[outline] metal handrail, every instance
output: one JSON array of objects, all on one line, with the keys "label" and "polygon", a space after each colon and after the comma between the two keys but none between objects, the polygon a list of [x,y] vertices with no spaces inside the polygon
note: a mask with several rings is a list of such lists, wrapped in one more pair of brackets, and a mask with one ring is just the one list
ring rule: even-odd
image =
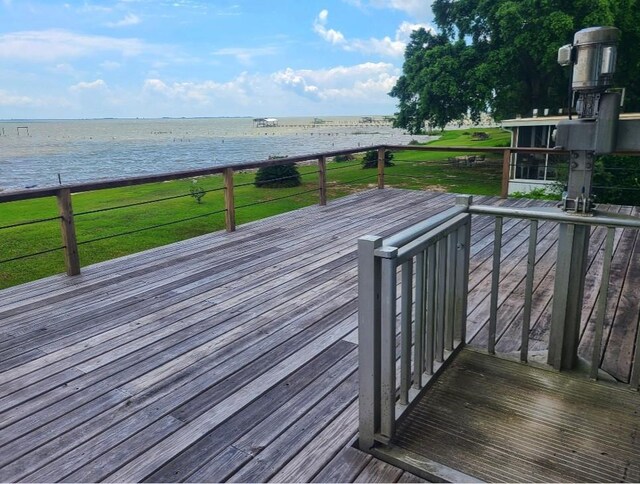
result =
[{"label": "metal handrail", "polygon": [[[640,229],[640,218],[604,212],[589,216],[568,214],[556,208],[507,208],[471,204],[471,197],[459,196],[455,206],[388,237],[366,236],[358,240],[358,260],[360,419],[359,446],[367,451],[378,444],[387,444],[394,438],[396,422],[426,390],[435,377],[465,344],[471,226],[471,214],[495,217],[487,351],[496,355],[496,333],[498,317],[503,218],[530,219],[520,359],[525,364],[529,359],[528,343],[534,287],[538,224],[543,221],[607,227],[607,232],[595,327],[594,343],[589,374],[596,380],[598,376],[610,274],[616,228]],[[629,384],[633,388],[640,388],[640,334],[638,334]],[[396,338],[398,317],[400,321],[400,354],[398,359]],[[397,375],[397,362],[401,371]]]},{"label": "metal handrail", "polygon": [[[359,280],[360,424],[359,445],[366,451],[377,443],[386,443],[395,436],[395,422],[427,388],[436,374],[441,371],[462,346],[466,338],[465,316],[467,303],[471,216],[466,211],[472,197],[460,196],[456,206],[387,238],[368,236],[358,239]],[[398,305],[400,320],[400,375],[396,375],[396,349],[397,309]],[[401,292],[399,305],[396,299],[397,274],[399,267],[401,272],[400,286]],[[397,392],[397,379],[400,383],[399,399]]]}]

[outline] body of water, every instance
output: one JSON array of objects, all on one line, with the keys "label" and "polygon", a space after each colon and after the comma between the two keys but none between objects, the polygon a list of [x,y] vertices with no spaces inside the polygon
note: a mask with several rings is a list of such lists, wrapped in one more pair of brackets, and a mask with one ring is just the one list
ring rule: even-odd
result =
[{"label": "body of water", "polygon": [[45,187],[59,184],[58,175],[64,184],[102,179],[117,178],[208,167],[223,164],[247,162],[265,159],[270,156],[301,155],[341,149],[380,144],[406,144],[414,138],[422,142],[431,139],[426,136],[411,136],[402,131],[380,123],[362,123],[360,117],[328,117],[323,124],[313,124],[313,118],[280,118],[278,127],[256,128],[251,118],[63,120],[28,120],[0,122],[0,190],[16,190],[28,187]]}]

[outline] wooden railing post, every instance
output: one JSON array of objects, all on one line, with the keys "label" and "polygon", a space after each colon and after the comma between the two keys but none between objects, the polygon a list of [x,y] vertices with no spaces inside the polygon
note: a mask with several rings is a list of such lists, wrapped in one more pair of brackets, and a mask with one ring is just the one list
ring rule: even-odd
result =
[{"label": "wooden railing post", "polygon": [[501,188],[501,198],[508,198],[509,177],[511,160],[511,150],[507,149],[503,151],[502,183]]},{"label": "wooden railing post", "polygon": [[70,188],[63,188],[57,191],[57,198],[58,210],[61,220],[61,233],[64,246],[64,256],[66,271],[67,275],[71,276],[80,274],[80,263],[78,251]]},{"label": "wooden railing post", "polygon": [[324,207],[327,203],[327,190],[326,167],[326,156],[319,156],[318,161],[319,193],[319,204]]},{"label": "wooden railing post", "polygon": [[227,232],[232,232],[236,230],[235,212],[234,191],[233,168],[225,168],[223,173],[225,188],[224,192],[225,206],[225,225]]},{"label": "wooden railing post", "polygon": [[385,147],[379,147],[378,150],[378,189],[384,189],[385,185],[384,175],[385,159]]}]

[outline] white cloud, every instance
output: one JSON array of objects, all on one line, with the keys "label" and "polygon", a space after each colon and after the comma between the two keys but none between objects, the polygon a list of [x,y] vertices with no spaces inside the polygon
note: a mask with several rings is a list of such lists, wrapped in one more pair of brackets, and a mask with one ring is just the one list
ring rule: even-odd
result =
[{"label": "white cloud", "polygon": [[104,80],[100,79],[90,82],[81,82],[69,87],[70,91],[77,92],[92,90],[107,89],[107,85]]},{"label": "white cloud", "polygon": [[340,32],[332,29],[327,29],[326,26],[328,18],[328,10],[324,9],[319,14],[316,18],[313,25],[314,31],[320,35],[323,39],[333,44],[345,44],[345,39],[344,35]]},{"label": "white cloud", "polygon": [[246,75],[242,74],[237,78],[229,82],[224,83],[220,83],[212,81],[206,81],[198,83],[192,82],[176,82],[168,84],[159,79],[146,79],[143,88],[143,92],[147,94],[160,94],[168,99],[200,105],[207,105],[212,103],[219,99],[233,99],[243,104],[249,101],[244,90],[243,84],[246,82]]},{"label": "white cloud", "polygon": [[140,24],[141,20],[138,16],[134,14],[128,13],[125,17],[118,21],[114,22],[110,22],[106,23],[106,26],[113,28],[125,27]]},{"label": "white cloud", "polygon": [[7,91],[0,90],[0,106],[27,106],[38,105],[39,103],[31,97],[25,96],[16,95],[12,95],[6,92]]},{"label": "white cloud", "polygon": [[34,62],[51,61],[89,56],[101,52],[116,52],[126,56],[136,56],[146,52],[161,52],[160,48],[146,44],[138,39],[132,38],[119,38],[103,36],[77,34],[66,30],[52,29],[51,30],[14,32],[0,35],[0,59],[15,59]]},{"label": "white cloud", "polygon": [[391,63],[367,63],[316,70],[285,68],[269,75],[244,73],[226,82],[205,81],[201,82],[168,82],[159,77],[149,78],[144,81],[141,99],[155,110],[155,115],[186,113],[193,115],[273,115],[284,111],[292,115],[313,115],[330,112],[342,114],[365,112],[392,112],[394,103],[387,94],[395,84],[401,70]]},{"label": "white cloud", "polygon": [[348,39],[340,32],[327,28],[328,12],[326,9],[321,11],[314,21],[314,31],[320,35],[323,39],[334,45],[339,45],[343,50],[368,54],[374,54],[387,57],[402,57],[410,37],[411,32],[420,28],[431,29],[431,27],[425,24],[415,23],[404,21],[398,28],[393,39],[388,36],[382,38],[358,39]]},{"label": "white cloud", "polygon": [[279,84],[301,95],[309,97],[317,97],[320,89],[316,86],[308,83],[304,75],[299,72],[297,72],[290,68],[286,68],[285,70],[274,73],[272,76],[273,81],[277,84]]},{"label": "white cloud", "polygon": [[302,96],[322,101],[335,100],[359,101],[366,100],[373,102],[380,100],[386,102],[388,98],[387,94],[395,84],[400,73],[399,68],[388,63],[364,63],[348,67],[342,66],[327,69],[313,70],[296,70],[289,68],[275,73],[271,76],[275,83]]}]

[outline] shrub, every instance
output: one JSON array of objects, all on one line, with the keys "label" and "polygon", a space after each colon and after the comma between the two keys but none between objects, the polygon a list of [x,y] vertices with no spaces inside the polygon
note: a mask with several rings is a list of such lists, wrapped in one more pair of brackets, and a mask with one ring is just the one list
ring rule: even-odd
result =
[{"label": "shrub", "polygon": [[[369,168],[376,168],[378,164],[378,153],[376,150],[372,150],[365,153],[365,154],[362,160],[362,167],[366,169]],[[393,158],[393,153],[387,150],[385,153],[385,158],[384,165],[387,166],[395,166],[391,161]]]},{"label": "shrub", "polygon": [[[298,186],[302,184],[301,176],[294,162],[285,164],[268,166],[259,168],[255,176],[254,185],[259,188],[285,188]],[[269,157],[272,159],[285,158],[283,157]]]},{"label": "shrub", "polygon": [[190,195],[196,200],[198,204],[202,204],[202,199],[206,193],[204,189],[200,186],[198,180],[194,179],[193,178],[192,183],[192,184],[190,188]]},{"label": "shrub", "polygon": [[489,139],[490,137],[486,132],[478,131],[472,133],[471,138],[473,140],[480,140],[480,141]]},{"label": "shrub", "polygon": [[410,146],[420,145],[420,142],[418,140],[414,139],[413,139],[407,144]]},{"label": "shrub", "polygon": [[533,189],[528,192],[514,192],[508,195],[512,198],[523,198],[543,200],[551,200],[551,201],[559,199],[559,195],[556,191],[554,187],[547,188],[542,187]]},{"label": "shrub", "polygon": [[345,162],[354,160],[354,156],[350,154],[346,154],[344,155],[338,155],[334,157],[334,161],[337,162]]}]

